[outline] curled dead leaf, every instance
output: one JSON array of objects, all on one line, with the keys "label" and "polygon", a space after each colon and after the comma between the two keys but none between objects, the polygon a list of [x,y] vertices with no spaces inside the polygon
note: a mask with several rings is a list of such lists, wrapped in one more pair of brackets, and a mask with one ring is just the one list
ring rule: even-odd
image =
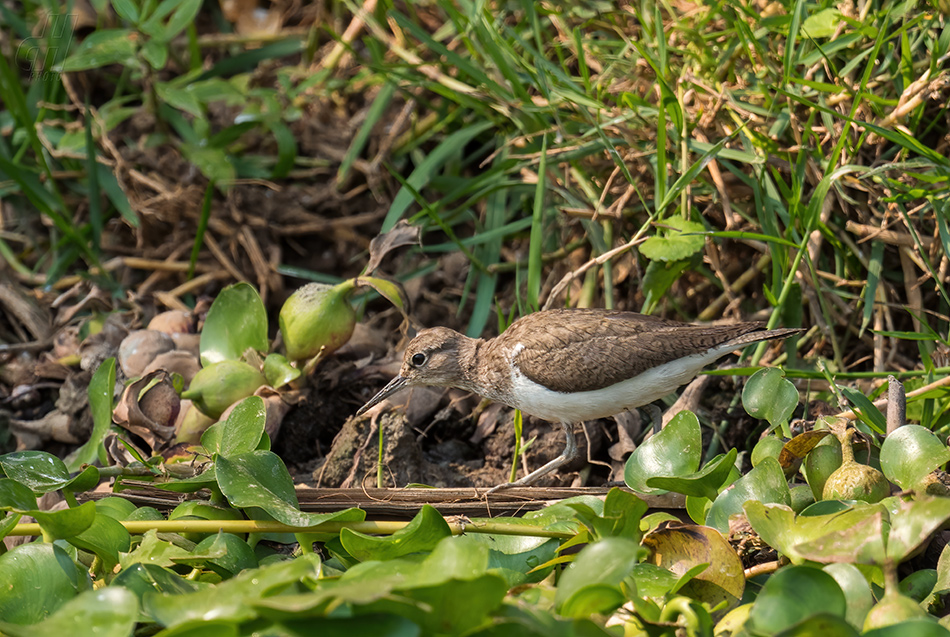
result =
[{"label": "curled dead leaf", "polygon": [[160,370],[151,373],[130,384],[125,388],[118,404],[113,413],[113,420],[116,424],[141,437],[154,451],[163,448],[175,437],[175,424],[180,408],[180,399],[172,383],[171,377],[167,372]]}]

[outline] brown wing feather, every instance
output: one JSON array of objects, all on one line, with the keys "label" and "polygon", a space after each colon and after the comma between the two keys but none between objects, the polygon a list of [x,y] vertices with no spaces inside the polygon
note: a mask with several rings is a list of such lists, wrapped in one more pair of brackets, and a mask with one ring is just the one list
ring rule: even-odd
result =
[{"label": "brown wing feather", "polygon": [[[741,340],[751,342],[774,337],[759,323],[745,323],[729,325],[692,325],[630,312],[595,310],[554,310],[529,315],[515,322],[505,333],[507,344],[521,343],[524,347],[515,358],[515,362],[526,377],[555,391],[563,392],[596,390],[632,377],[648,369],[679,358],[706,352],[745,335]],[[565,369],[579,365],[584,369],[582,374],[564,374]],[[762,339],[751,333],[761,331]]]}]

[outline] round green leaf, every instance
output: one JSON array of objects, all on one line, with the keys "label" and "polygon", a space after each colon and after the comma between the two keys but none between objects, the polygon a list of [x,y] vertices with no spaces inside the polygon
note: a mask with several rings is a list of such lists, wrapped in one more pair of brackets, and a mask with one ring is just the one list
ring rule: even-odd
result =
[{"label": "round green leaf", "polygon": [[115,496],[110,496],[96,501],[96,512],[119,521],[126,520],[137,510],[137,507],[127,499]]},{"label": "round green leaf", "polygon": [[950,631],[946,628],[930,619],[924,618],[904,621],[884,627],[870,630],[862,633],[862,637],[907,637],[912,634],[915,637],[948,637]]},{"label": "round green leaf", "polygon": [[258,560],[253,550],[246,542],[236,535],[228,533],[219,532],[218,534],[208,536],[198,543],[190,556],[185,558],[173,558],[173,562],[195,566],[206,566],[224,578],[229,578],[244,570],[258,567]]},{"label": "round green leaf", "polygon": [[786,379],[783,371],[777,368],[763,368],[751,376],[743,389],[742,398],[743,406],[750,416],[768,421],[773,427],[788,421],[798,403],[799,397],[798,391],[792,383]]},{"label": "round green leaf", "polygon": [[570,617],[586,617],[594,613],[606,613],[621,605],[627,599],[620,586],[631,574],[633,567],[641,560],[646,551],[634,541],[619,537],[609,537],[585,547],[565,570],[559,582],[555,595],[555,606],[560,614]]},{"label": "round green leaf", "polygon": [[119,562],[120,554],[130,551],[131,541],[130,534],[120,522],[106,515],[96,515],[91,525],[80,534],[67,538],[68,542],[78,548],[97,555],[108,571]]},{"label": "round green leaf", "polygon": [[31,489],[17,481],[7,478],[0,478],[0,509],[21,512],[33,511],[38,508],[36,497]]},{"label": "round green leaf", "polygon": [[15,624],[33,624],[46,618],[83,590],[90,588],[90,583],[83,569],[78,568],[66,552],[55,544],[45,543],[32,543],[19,546],[0,556],[0,619]]},{"label": "round green leaf", "polygon": [[271,353],[266,358],[264,362],[263,371],[268,384],[271,387],[278,388],[297,379],[301,374],[301,370],[290,364],[286,357],[277,353]]},{"label": "round green leaf", "polygon": [[721,454],[712,460],[701,470],[695,473],[680,477],[655,477],[647,480],[647,486],[692,496],[712,500],[716,498],[720,490],[725,484],[734,468],[738,454],[738,450],[734,448],[725,454]]},{"label": "round green leaf", "polygon": [[919,425],[906,425],[898,428],[886,437],[881,447],[880,454],[881,469],[888,479],[906,490],[913,489],[932,471],[950,461],[950,449],[931,431]]},{"label": "round green leaf", "polygon": [[81,506],[53,511],[34,511],[30,513],[40,525],[46,535],[54,539],[72,538],[87,530],[94,522],[96,518],[96,507],[94,502],[86,502]]},{"label": "round green leaf", "polygon": [[845,618],[851,626],[859,630],[863,627],[866,615],[874,605],[874,598],[868,581],[857,567],[849,563],[834,563],[826,565],[822,569],[833,577],[845,595],[847,606]]},{"label": "round green leaf", "polygon": [[268,350],[266,310],[257,291],[249,283],[241,282],[226,288],[220,292],[209,310],[200,338],[200,359],[203,367],[226,360],[240,360],[248,348],[261,352]]},{"label": "round green leaf", "polygon": [[412,553],[430,551],[444,538],[451,535],[451,531],[442,515],[431,505],[424,505],[408,525],[388,536],[373,536],[344,528],[340,534],[340,541],[348,553],[358,561],[379,560],[388,560]]},{"label": "round green leaf", "polygon": [[266,409],[263,399],[258,396],[249,396],[236,405],[225,421],[216,423],[207,429],[201,437],[201,444],[210,455],[232,456],[253,451],[258,447],[266,422]]},{"label": "round green leaf", "polygon": [[300,511],[292,478],[280,458],[270,451],[255,451],[230,457],[218,456],[216,463],[216,473],[219,487],[234,508],[258,507],[278,521],[292,526],[307,527],[330,521],[362,521],[365,517],[365,510],[353,508],[326,514],[307,513]]},{"label": "round green leaf", "polygon": [[635,491],[646,494],[662,494],[666,490],[648,487],[647,480],[656,477],[681,477],[696,473],[701,461],[702,447],[701,432],[698,420],[692,412],[682,411],[675,416],[665,428],[647,440],[633,451],[625,466],[624,479],[626,484]]},{"label": "round green leaf", "polygon": [[126,637],[132,633],[138,618],[139,609],[138,600],[133,593],[122,587],[111,586],[97,590],[86,591],[66,602],[54,614],[38,624],[23,626],[11,624],[0,625],[0,631],[11,637],[61,637],[79,632],[100,637]]},{"label": "round green leaf", "polygon": [[750,613],[749,621],[756,630],[768,634],[773,634],[791,627],[808,618],[823,614],[844,618],[847,611],[847,601],[844,594],[834,578],[820,569],[806,566],[787,566],[779,570],[768,579],[758,596]]},{"label": "round green leaf", "polygon": [[790,492],[783,472],[777,460],[771,457],[766,457],[747,474],[738,480],[728,489],[723,491],[715,500],[707,515],[706,524],[723,533],[729,533],[729,516],[743,512],[743,505],[748,501],[752,500],[764,503],[776,503],[791,506]]},{"label": "round green leaf", "polygon": [[40,494],[60,489],[70,481],[69,473],[64,462],[57,457],[43,451],[20,451],[0,456],[0,466],[7,477],[27,486],[35,493]]}]

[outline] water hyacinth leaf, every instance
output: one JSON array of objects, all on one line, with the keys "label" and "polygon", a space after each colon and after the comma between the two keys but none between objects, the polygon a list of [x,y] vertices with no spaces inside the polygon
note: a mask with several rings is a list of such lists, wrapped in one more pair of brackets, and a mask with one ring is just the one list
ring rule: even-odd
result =
[{"label": "water hyacinth leaf", "polygon": [[22,517],[22,515],[18,513],[2,513],[0,516],[0,540],[6,537],[16,526]]},{"label": "water hyacinth leaf", "polygon": [[946,544],[942,550],[936,566],[937,576],[937,581],[930,596],[924,600],[924,607],[928,607],[935,603],[940,595],[945,591],[950,590],[950,550]]},{"label": "water hyacinth leaf", "polygon": [[485,617],[501,605],[508,590],[506,582],[500,575],[493,573],[486,573],[475,579],[469,580],[453,580],[442,584],[402,591],[401,594],[414,601],[417,605],[432,610],[417,616],[424,634],[439,634],[458,635],[467,634],[485,622]]},{"label": "water hyacinth leaf", "polygon": [[253,286],[244,281],[224,288],[218,295],[209,310],[200,338],[200,359],[203,367],[226,360],[239,361],[248,349],[263,352],[267,350],[269,345],[267,335],[267,314],[260,296]]},{"label": "water hyacinth leaf", "polygon": [[692,496],[714,500],[726,482],[735,464],[738,454],[738,450],[734,448],[725,454],[721,454],[712,460],[701,470],[695,473],[680,477],[655,477],[647,480],[647,486]]},{"label": "water hyacinth leaf", "polygon": [[907,620],[886,626],[864,631],[861,637],[906,637],[909,635],[916,637],[947,637],[948,633],[948,629],[941,624],[933,621],[931,617],[917,619]]},{"label": "water hyacinth leaf", "polygon": [[263,369],[264,375],[267,380],[267,384],[275,389],[283,386],[295,380],[300,377],[302,371],[290,364],[286,357],[277,353],[271,353],[265,358]]},{"label": "water hyacinth leaf", "polygon": [[81,506],[53,511],[34,511],[30,512],[44,531],[44,535],[52,539],[60,539],[71,538],[84,532],[92,525],[96,517],[96,508],[94,502],[86,502]]},{"label": "water hyacinth leaf", "polygon": [[52,543],[31,543],[18,546],[0,556],[0,605],[0,616],[4,621],[16,624],[33,624],[46,618],[83,590],[90,588],[88,575],[78,567],[63,549]]},{"label": "water hyacinth leaf", "polygon": [[769,578],[760,592],[750,613],[749,620],[754,630],[767,634],[774,634],[790,628],[804,619],[823,614],[827,614],[844,619],[847,611],[847,600],[834,578],[820,569],[807,566],[798,566],[792,565],[780,569]]},{"label": "water hyacinth leaf", "polygon": [[827,613],[820,613],[806,618],[779,634],[783,637],[810,637],[818,635],[825,637],[858,637],[859,633],[845,618]]},{"label": "water hyacinth leaf", "polygon": [[21,512],[28,512],[38,509],[36,497],[32,490],[19,482],[8,478],[0,478],[0,509]]},{"label": "water hyacinth leaf", "polygon": [[743,389],[742,396],[742,403],[747,413],[754,418],[765,420],[774,427],[787,423],[797,404],[799,399],[798,391],[792,383],[786,379],[783,371],[777,368],[764,368],[755,373],[748,381]]},{"label": "water hyacinth leaf", "polygon": [[841,466],[843,458],[841,446],[836,437],[832,436],[819,444],[807,454],[802,467],[802,472],[816,499],[820,500],[823,494],[825,484],[830,476]]},{"label": "water hyacinth leaf", "polygon": [[123,568],[119,574],[112,580],[111,585],[124,587],[134,593],[140,602],[145,594],[150,592],[155,593],[183,594],[193,592],[199,588],[197,584],[181,577],[175,572],[156,564],[144,563],[134,563]]},{"label": "water hyacinth leaf", "polygon": [[[563,573],[555,593],[555,606],[560,614],[569,617],[586,617],[593,613],[607,613],[618,607],[626,601],[627,594],[620,585],[630,577],[633,567],[645,557],[647,551],[634,541],[619,537],[610,537],[589,545],[583,549]],[[636,586],[629,578],[630,587]]]},{"label": "water hyacinth leaf", "polygon": [[635,565],[631,571],[631,576],[636,584],[637,595],[644,598],[661,598],[672,592],[679,583],[681,578],[667,569],[647,561]]},{"label": "water hyacinth leaf", "polygon": [[135,504],[124,498],[116,496],[109,496],[96,501],[95,502],[97,514],[104,515],[115,520],[126,520],[138,510]]},{"label": "water hyacinth leaf", "polygon": [[845,596],[847,607],[845,618],[851,626],[858,630],[862,628],[867,614],[874,605],[874,597],[868,581],[859,569],[851,563],[833,563],[824,566],[822,569],[833,577],[838,584]]},{"label": "water hyacinth leaf", "polygon": [[82,492],[90,490],[100,483],[100,473],[98,468],[89,464],[83,470],[61,487],[62,491],[77,492]]},{"label": "water hyacinth leaf", "polygon": [[921,602],[933,593],[938,580],[938,575],[936,569],[931,569],[925,568],[913,572],[899,582],[899,592],[904,595],[910,597],[916,601]]},{"label": "water hyacinth leaf", "polygon": [[731,487],[718,495],[707,515],[706,524],[723,533],[729,533],[729,516],[743,512],[743,505],[750,501],[758,501],[764,503],[776,503],[790,506],[791,500],[789,489],[781,468],[775,458],[767,457],[760,464],[734,483]]},{"label": "water hyacinth leaf", "polygon": [[79,626],[82,632],[102,637],[126,637],[131,634],[139,618],[139,607],[138,600],[132,592],[119,586],[109,586],[96,590],[88,590],[64,603],[57,611],[40,623],[25,626],[0,622],[0,632],[11,637],[61,637],[65,634],[75,634]]},{"label": "water hyacinth leaf", "polygon": [[950,450],[934,433],[922,426],[909,424],[900,427],[886,437],[881,447],[880,454],[881,468],[887,479],[906,490],[914,489],[931,472],[950,461]]},{"label": "water hyacinth leaf", "polygon": [[[821,563],[844,562],[859,564],[883,565],[886,558],[886,537],[885,512],[879,508],[870,515],[845,528],[830,532],[821,533],[817,538],[797,544],[793,550],[803,559]],[[841,527],[838,522],[835,527]]]},{"label": "water hyacinth leaf", "polygon": [[361,521],[365,519],[365,510],[353,508],[326,514],[313,514],[300,511],[292,479],[285,466],[278,456],[268,451],[254,451],[232,457],[218,457],[216,464],[216,471],[219,488],[234,508],[256,507],[261,509],[275,519],[291,526],[308,527],[331,521]]},{"label": "water hyacinth leaf", "polygon": [[761,460],[768,456],[778,459],[785,444],[780,437],[773,435],[767,435],[759,439],[753,448],[751,455],[751,463],[753,467],[758,465]]},{"label": "water hyacinth leaf", "polygon": [[266,411],[263,399],[258,396],[249,396],[236,405],[225,421],[220,421],[207,429],[201,437],[201,445],[211,455],[232,456],[250,452],[256,450],[263,434],[266,421]]},{"label": "water hyacinth leaf", "polygon": [[220,532],[205,538],[197,544],[189,556],[171,558],[174,563],[198,567],[203,566],[215,572],[223,578],[229,578],[244,570],[258,567],[258,560],[253,550],[246,542],[236,535],[229,533]]},{"label": "water hyacinth leaf", "polygon": [[93,430],[88,441],[67,457],[66,465],[69,472],[79,471],[83,464],[91,464],[98,456],[102,441],[107,433],[112,422],[113,402],[115,388],[116,358],[107,359],[100,364],[89,383],[88,392],[89,405],[93,420]]},{"label": "water hyacinth leaf", "polygon": [[120,555],[129,552],[131,545],[131,535],[120,522],[106,515],[96,515],[91,525],[85,530],[77,535],[67,538],[68,542],[78,548],[94,554],[103,562],[103,566],[107,571],[111,571],[115,565],[119,563]]},{"label": "water hyacinth leaf", "polygon": [[420,626],[407,618],[398,615],[381,613],[373,613],[349,617],[321,617],[317,622],[310,618],[302,619],[298,617],[283,620],[280,625],[287,628],[289,635],[308,635],[319,629],[320,637],[352,637],[356,635],[372,635],[376,637],[418,637],[420,630]]},{"label": "water hyacinth leaf", "polygon": [[219,418],[226,409],[236,402],[251,395],[258,389],[266,384],[266,379],[258,369],[242,361],[234,360],[225,360],[205,366],[195,375],[188,389],[180,394],[183,399],[192,400],[195,407],[208,416],[215,419]]},{"label": "water hyacinth leaf", "polygon": [[310,283],[295,291],[282,306],[279,315],[279,325],[288,359],[298,361],[331,353],[347,342],[352,334],[356,321],[356,314],[349,300],[356,286],[355,280],[347,280],[334,286],[321,283]]},{"label": "water hyacinth leaf", "polygon": [[615,536],[624,537],[639,542],[642,536],[640,525],[641,519],[649,507],[644,501],[635,495],[617,488],[612,488],[608,493],[605,499],[602,514],[598,514],[587,505],[579,502],[569,503],[570,507],[576,511],[577,519],[589,529],[593,537],[597,539]]},{"label": "water hyacinth leaf", "polygon": [[119,564],[123,570],[137,564],[143,564],[161,567],[171,567],[175,565],[174,558],[186,558],[190,552],[158,537],[156,529],[150,529],[143,535],[141,540],[133,551],[121,555]]},{"label": "water hyacinth leaf", "polygon": [[8,478],[15,480],[28,487],[35,493],[41,494],[60,489],[71,480],[65,464],[57,457],[43,451],[19,451],[0,456],[0,468]]},{"label": "water hyacinth leaf", "polygon": [[[880,505],[869,505],[861,503],[821,515],[796,515],[789,506],[752,501],[745,504],[744,511],[752,528],[757,532],[764,542],[795,563],[800,563],[809,558],[798,550],[799,545],[805,545],[826,535],[837,532],[846,533],[853,528],[861,528],[869,519],[880,515],[883,509]],[[829,558],[815,561],[830,562],[837,561]]]},{"label": "water hyacinth leaf", "polygon": [[624,481],[632,490],[646,494],[663,494],[666,490],[650,487],[646,482],[652,477],[676,477],[687,476],[696,472],[700,466],[702,450],[701,430],[698,419],[692,412],[682,411],[674,417],[666,427],[643,443],[633,451],[625,466]]},{"label": "water hyacinth leaf", "polygon": [[389,536],[373,536],[344,528],[340,534],[340,541],[348,553],[358,561],[377,560],[389,560],[408,554],[432,550],[441,539],[451,535],[451,530],[442,515],[431,505],[424,505],[408,525]]},{"label": "water hyacinth leaf", "polygon": [[[487,568],[505,578],[509,589],[528,583],[536,583],[548,576],[554,565],[542,566],[557,557],[559,542],[551,538],[505,535],[481,534],[473,534],[469,536],[472,541],[485,544],[489,550],[489,560]],[[530,522],[520,518],[494,518],[495,521],[503,521],[507,524],[536,526]],[[478,524],[478,519],[472,519],[473,524]]]},{"label": "water hyacinth leaf", "polygon": [[914,500],[899,500],[899,509],[891,514],[886,553],[888,558],[898,563],[908,558],[920,545],[929,540],[933,533],[950,518],[950,498],[940,497],[920,497]]},{"label": "water hyacinth leaf", "polygon": [[[686,496],[686,509],[689,516],[696,524],[705,524],[710,509],[715,498],[709,498],[694,496]],[[737,467],[733,464],[725,480],[718,490],[716,497],[739,479],[742,475]],[[709,462],[715,462],[718,457]]]},{"label": "water hyacinth leaf", "polygon": [[[724,603],[727,609],[736,606],[742,598],[745,584],[745,577],[742,563],[735,551],[721,533],[709,527],[684,524],[672,524],[646,535],[642,544],[653,552],[648,560],[678,576],[695,573],[683,584],[682,593],[711,607]],[[706,569],[705,565],[716,565]]]},{"label": "water hyacinth leaf", "polygon": [[213,618],[234,621],[247,621],[257,617],[256,602],[305,578],[315,580],[319,578],[320,568],[320,558],[311,552],[292,560],[286,560],[241,573],[213,587],[203,588],[189,594],[177,595],[146,593],[143,598],[144,611],[161,625],[167,627],[175,627],[194,620]]}]

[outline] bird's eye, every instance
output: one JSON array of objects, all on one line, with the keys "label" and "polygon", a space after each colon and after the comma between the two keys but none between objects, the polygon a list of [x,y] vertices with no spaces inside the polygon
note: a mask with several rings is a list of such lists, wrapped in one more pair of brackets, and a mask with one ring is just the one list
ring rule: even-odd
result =
[{"label": "bird's eye", "polygon": [[420,367],[426,363],[427,358],[424,353],[416,353],[411,357],[410,362],[414,367]]}]

